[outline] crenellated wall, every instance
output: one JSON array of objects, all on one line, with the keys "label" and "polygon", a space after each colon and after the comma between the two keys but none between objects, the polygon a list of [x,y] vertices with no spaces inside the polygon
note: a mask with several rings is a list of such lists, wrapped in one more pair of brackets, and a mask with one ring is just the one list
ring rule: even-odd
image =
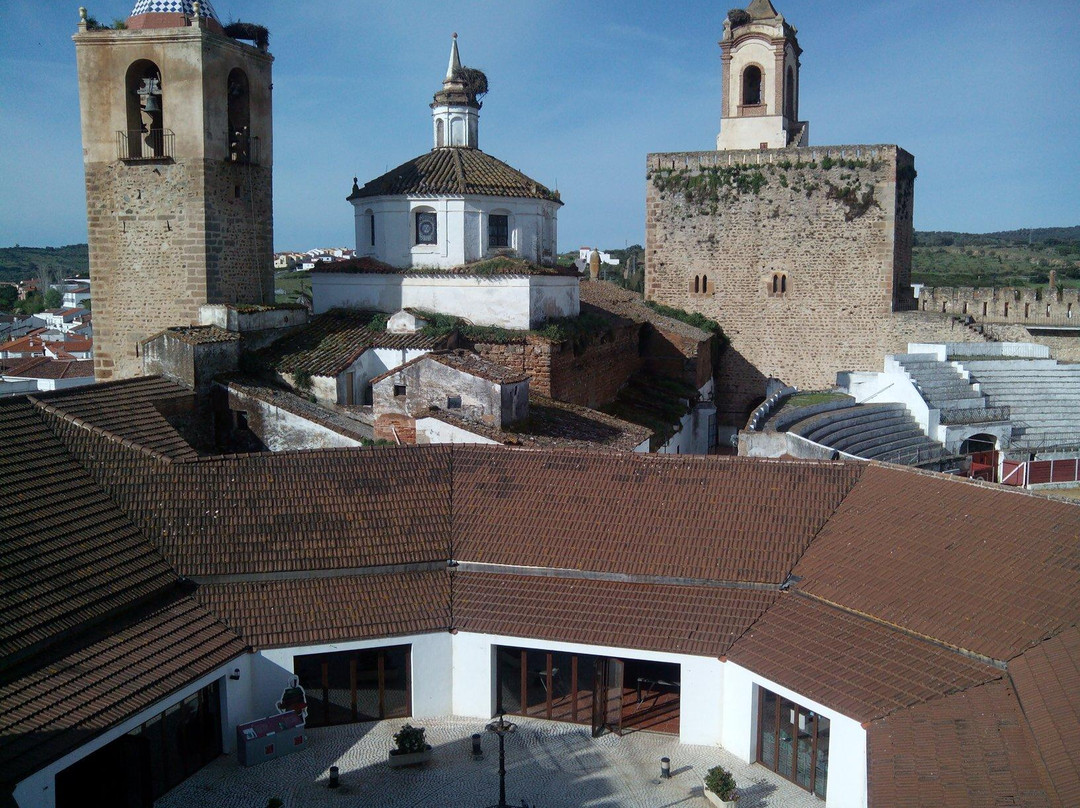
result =
[{"label": "crenellated wall", "polygon": [[916,305],[920,311],[937,312],[972,317],[978,322],[1043,326],[1072,326],[1080,328],[1080,288],[1044,287],[936,287],[920,286]]}]

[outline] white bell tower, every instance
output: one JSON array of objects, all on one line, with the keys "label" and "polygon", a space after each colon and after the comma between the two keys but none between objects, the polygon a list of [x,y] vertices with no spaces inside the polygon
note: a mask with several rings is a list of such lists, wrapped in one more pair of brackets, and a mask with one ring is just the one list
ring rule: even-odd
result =
[{"label": "white bell tower", "polygon": [[787,23],[768,0],[753,0],[746,10],[732,10],[725,19],[723,37],[719,43],[722,50],[723,101],[720,132],[717,139],[717,148],[721,150],[774,149],[809,145],[809,123],[798,119],[799,75],[801,49],[797,40],[797,29]]},{"label": "white bell tower", "polygon": [[455,147],[478,149],[478,114],[482,105],[467,80],[467,70],[462,68],[457,45],[457,34],[454,32],[448,66],[441,90],[435,94],[432,105],[434,148]]}]

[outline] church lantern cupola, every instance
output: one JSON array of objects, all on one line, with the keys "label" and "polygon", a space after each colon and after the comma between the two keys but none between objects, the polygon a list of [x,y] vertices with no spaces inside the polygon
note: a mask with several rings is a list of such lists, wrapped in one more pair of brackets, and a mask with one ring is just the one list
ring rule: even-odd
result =
[{"label": "church lantern cupola", "polygon": [[435,94],[432,105],[434,148],[451,147],[478,148],[478,114],[482,104],[479,99],[487,92],[487,77],[480,70],[461,66],[456,32],[453,36],[449,61],[442,89]]},{"label": "church lantern cupola", "polygon": [[182,27],[194,24],[203,26],[218,33],[222,33],[222,26],[210,0],[137,0],[125,24],[131,30]]},{"label": "church lantern cupola", "polygon": [[723,94],[720,132],[717,139],[717,148],[721,150],[774,149],[808,145],[808,122],[798,120],[799,75],[801,50],[797,40],[797,29],[786,21],[769,0],[753,0],[745,10],[735,9],[728,12],[721,41]]}]

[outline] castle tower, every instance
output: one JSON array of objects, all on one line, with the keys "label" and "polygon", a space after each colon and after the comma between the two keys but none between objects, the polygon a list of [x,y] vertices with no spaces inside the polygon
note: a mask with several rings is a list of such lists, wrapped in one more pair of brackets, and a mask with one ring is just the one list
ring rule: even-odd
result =
[{"label": "castle tower", "polygon": [[[79,82],[95,336],[95,377],[100,381],[141,375],[141,341],[165,328],[197,322],[200,305],[208,303],[273,303],[271,57],[263,41],[256,47],[227,36],[208,0],[138,0],[124,30],[90,28],[84,8],[75,39]],[[248,26],[235,34],[259,39],[259,26]]]},{"label": "castle tower", "polygon": [[434,147],[439,148],[450,146],[455,147],[478,148],[478,114],[482,104],[477,98],[477,92],[470,92],[465,82],[466,74],[460,61],[456,34],[454,32],[448,66],[441,90],[435,94],[432,105]]},{"label": "castle tower", "polygon": [[808,145],[809,124],[798,120],[799,73],[801,49],[797,40],[797,30],[785,21],[769,0],[753,0],[745,11],[733,10],[725,20],[723,36],[719,43],[722,51],[722,82],[723,102],[720,133],[717,138],[717,149],[722,150],[770,149]]}]

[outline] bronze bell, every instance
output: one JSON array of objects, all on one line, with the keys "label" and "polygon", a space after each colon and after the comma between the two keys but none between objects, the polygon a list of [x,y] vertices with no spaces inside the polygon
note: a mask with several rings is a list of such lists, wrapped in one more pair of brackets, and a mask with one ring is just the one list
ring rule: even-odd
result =
[{"label": "bronze bell", "polygon": [[143,109],[145,113],[159,113],[162,111],[160,95],[152,94],[145,95],[145,101]]}]

